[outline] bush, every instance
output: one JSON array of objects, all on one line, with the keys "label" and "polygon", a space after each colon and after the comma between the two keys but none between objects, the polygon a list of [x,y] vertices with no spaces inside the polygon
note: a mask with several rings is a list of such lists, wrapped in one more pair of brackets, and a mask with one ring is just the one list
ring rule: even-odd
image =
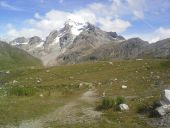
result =
[{"label": "bush", "polygon": [[119,95],[116,99],[116,105],[119,105],[125,103],[125,98],[120,96]]},{"label": "bush", "polygon": [[12,88],[8,88],[7,91],[7,95],[10,96],[31,96],[35,94],[35,89],[31,87],[10,87]]},{"label": "bush", "polygon": [[104,110],[111,109],[111,108],[115,110],[118,110],[118,106],[123,103],[125,103],[125,98],[123,97],[109,98],[111,97],[104,97],[102,100],[101,104],[95,109],[100,110]]},{"label": "bush", "polygon": [[102,101],[102,108],[105,109],[109,109],[113,107],[114,107],[115,103],[115,100],[113,98],[105,97]]}]

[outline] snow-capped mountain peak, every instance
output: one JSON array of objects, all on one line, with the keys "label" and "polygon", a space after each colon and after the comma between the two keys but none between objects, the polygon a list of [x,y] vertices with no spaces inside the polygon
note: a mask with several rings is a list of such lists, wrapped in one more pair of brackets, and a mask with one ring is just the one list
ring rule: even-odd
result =
[{"label": "snow-capped mountain peak", "polygon": [[[55,30],[51,33],[49,35],[46,40],[45,44],[45,48],[47,52],[49,52],[55,50],[59,50],[59,51],[72,44],[74,40],[83,30],[87,29],[88,25],[88,23],[82,23],[74,21],[70,19],[69,19],[64,23],[64,27],[59,30],[60,31]],[[55,49],[54,48],[55,46]]]},{"label": "snow-capped mountain peak", "polygon": [[70,19],[65,22],[65,26],[69,26],[72,34],[76,36],[80,34],[88,25],[87,23],[83,22],[82,23],[73,21],[73,20]]}]

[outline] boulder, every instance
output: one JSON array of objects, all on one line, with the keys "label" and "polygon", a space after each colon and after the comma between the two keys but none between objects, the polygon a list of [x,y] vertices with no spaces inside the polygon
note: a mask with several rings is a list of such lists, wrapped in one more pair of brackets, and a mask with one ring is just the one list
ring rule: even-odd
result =
[{"label": "boulder", "polygon": [[120,103],[119,108],[121,111],[125,111],[129,110],[129,106],[126,104],[121,104]]},{"label": "boulder", "polygon": [[163,116],[167,114],[168,113],[170,113],[170,105],[163,105],[163,106],[156,108],[156,112],[161,116]]},{"label": "boulder", "polygon": [[164,105],[162,106],[166,105],[170,105],[170,90],[166,89],[161,93],[161,100],[160,101],[161,105]]}]

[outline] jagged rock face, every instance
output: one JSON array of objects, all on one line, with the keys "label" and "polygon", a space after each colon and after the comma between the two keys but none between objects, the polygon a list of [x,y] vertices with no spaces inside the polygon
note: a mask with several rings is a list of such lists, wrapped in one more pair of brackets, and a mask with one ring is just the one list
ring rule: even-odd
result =
[{"label": "jagged rock face", "polygon": [[49,35],[46,40],[44,45],[45,47],[45,52],[47,52],[47,54],[51,53],[55,51],[62,52],[63,49],[67,47],[73,43],[73,41],[77,35],[79,35],[85,28],[86,30],[87,23],[79,23],[69,20],[65,23],[65,24],[63,28],[58,31],[56,30],[49,34]]},{"label": "jagged rock face", "polygon": [[74,63],[78,62],[83,61],[85,57],[89,56],[91,54],[98,48],[102,45],[113,44],[117,44],[123,41],[125,39],[121,40],[117,38],[119,36],[114,36],[114,37],[106,32],[88,23],[88,24],[85,30],[78,35],[74,40],[72,44],[73,45],[70,45],[64,53],[59,55],[53,62],[54,64],[57,63],[61,64],[70,63]]},{"label": "jagged rock face", "polygon": [[54,40],[56,39],[58,35],[58,31],[56,30],[52,31],[49,35],[49,37],[48,35],[44,44],[45,52],[50,52],[50,49],[49,48],[52,43],[56,42],[58,42]]},{"label": "jagged rock face", "polygon": [[32,45],[39,44],[40,42],[44,42],[43,41],[40,37],[36,36],[32,37],[29,39],[29,44]]},{"label": "jagged rock face", "polygon": [[108,34],[117,40],[125,40],[125,38],[124,37],[119,35],[115,32],[107,32]]}]

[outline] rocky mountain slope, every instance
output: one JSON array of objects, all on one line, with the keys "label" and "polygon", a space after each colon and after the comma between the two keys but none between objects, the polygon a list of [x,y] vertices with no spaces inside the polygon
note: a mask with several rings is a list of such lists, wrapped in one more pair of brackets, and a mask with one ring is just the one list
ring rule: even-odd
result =
[{"label": "rocky mountain slope", "polygon": [[149,57],[164,58],[170,56],[170,39],[159,41],[153,44],[149,44],[149,43],[138,38],[134,38],[126,40],[125,38],[119,35],[115,32],[106,32],[95,26],[89,23],[79,23],[71,20],[65,21],[64,27],[59,30],[54,30],[48,35],[44,41],[39,37],[36,36],[31,38],[27,39],[23,37],[18,38],[10,42],[10,44],[25,50],[30,53],[30,54],[39,58],[43,61],[44,65],[54,65],[71,63],[75,63],[83,61],[91,60],[106,59],[125,59]]},{"label": "rocky mountain slope", "polygon": [[162,58],[170,58],[170,38],[166,38],[168,39],[161,40],[155,43],[151,44],[143,50],[143,51],[139,56],[143,57],[147,57]]},{"label": "rocky mountain slope", "polygon": [[11,46],[8,44],[4,42],[0,41],[0,69],[6,69],[18,67],[27,66],[41,65],[41,61],[36,58],[32,56],[23,50],[20,49],[15,47]]}]

